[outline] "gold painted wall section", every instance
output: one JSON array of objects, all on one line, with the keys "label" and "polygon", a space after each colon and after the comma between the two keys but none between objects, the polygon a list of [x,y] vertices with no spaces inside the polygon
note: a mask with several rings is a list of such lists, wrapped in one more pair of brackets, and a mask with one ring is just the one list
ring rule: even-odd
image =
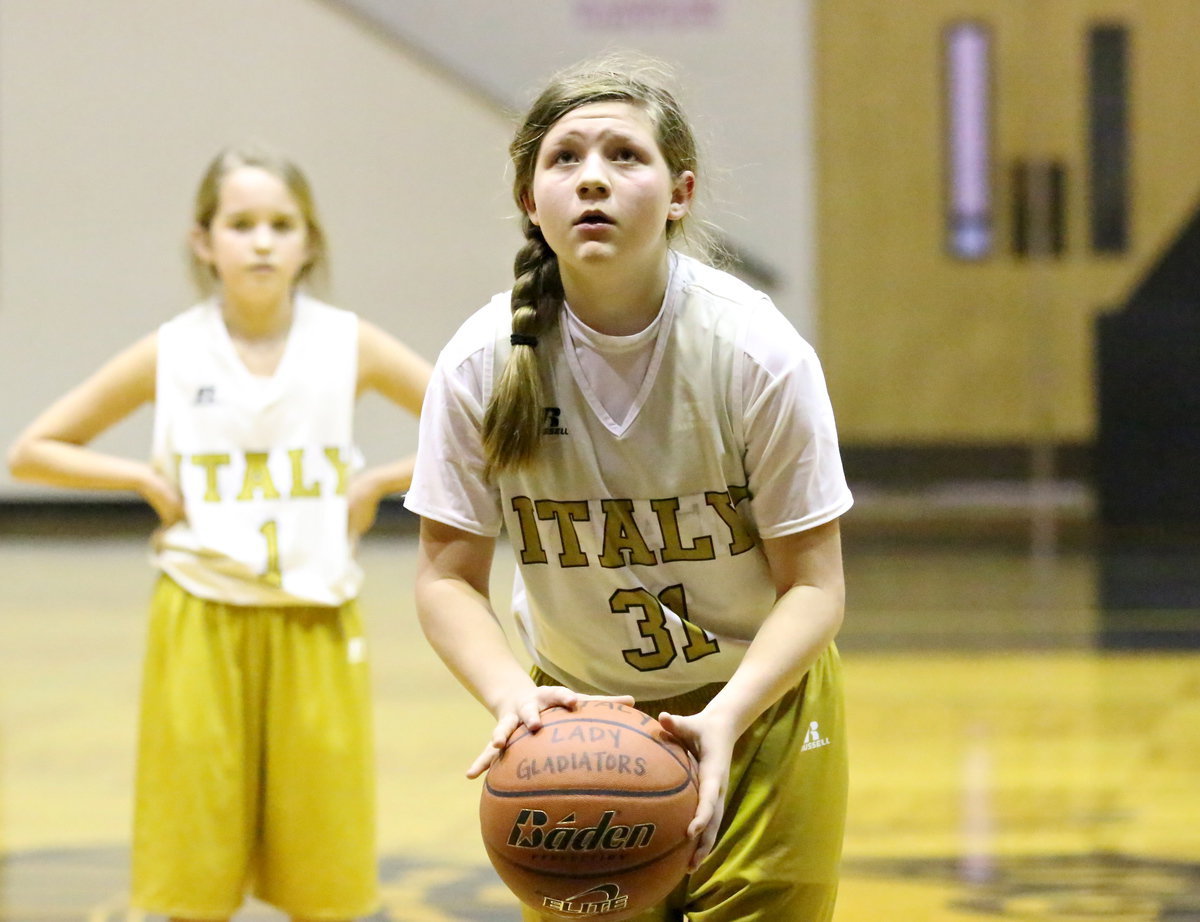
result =
[{"label": "gold painted wall section", "polygon": [[[844,444],[977,444],[1036,441],[1088,442],[1094,433],[1093,318],[1120,303],[1190,215],[1200,194],[1200,3],[1187,0],[825,0],[817,6],[816,33],[820,346]],[[946,251],[942,31],[965,17],[988,25],[993,38],[993,183],[997,237],[992,257],[977,263],[959,262]],[[1092,253],[1088,236],[1087,37],[1090,26],[1117,22],[1129,28],[1130,249],[1116,257]],[[1012,164],[1016,158],[1054,158],[1066,166],[1066,248],[1057,260],[1025,260],[1012,255]]]}]

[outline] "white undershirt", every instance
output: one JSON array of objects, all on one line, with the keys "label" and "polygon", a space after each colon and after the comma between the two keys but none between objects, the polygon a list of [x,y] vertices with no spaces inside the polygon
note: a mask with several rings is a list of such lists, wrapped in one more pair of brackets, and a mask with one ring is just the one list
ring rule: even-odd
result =
[{"label": "white undershirt", "polygon": [[664,312],[660,311],[646,328],[632,335],[622,336],[602,334],[589,327],[566,306],[566,329],[571,344],[588,383],[614,422],[623,426],[641,388],[654,351]]}]

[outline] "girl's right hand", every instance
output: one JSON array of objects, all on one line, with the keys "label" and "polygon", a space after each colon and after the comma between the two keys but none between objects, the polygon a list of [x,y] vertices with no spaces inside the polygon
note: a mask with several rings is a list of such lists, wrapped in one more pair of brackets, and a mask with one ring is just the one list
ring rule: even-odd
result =
[{"label": "girl's right hand", "polygon": [[506,746],[510,737],[519,727],[524,726],[532,733],[542,728],[541,712],[559,706],[573,711],[582,701],[609,701],[632,706],[634,702],[633,696],[604,696],[583,694],[561,686],[534,686],[498,711],[498,720],[489,743],[468,769],[466,774],[469,779],[479,777],[492,765]]},{"label": "girl's right hand", "polygon": [[688,716],[660,713],[658,719],[662,726],[697,758],[699,765],[699,798],[696,812],[688,828],[688,834],[696,843],[689,865],[689,872],[694,872],[702,861],[712,850],[723,818],[733,751],[738,736],[727,721],[716,719],[706,709],[697,714]]},{"label": "girl's right hand", "polygon": [[147,465],[146,474],[138,491],[158,515],[162,527],[166,528],[184,519],[184,508],[182,498],[176,486],[154,468]]}]

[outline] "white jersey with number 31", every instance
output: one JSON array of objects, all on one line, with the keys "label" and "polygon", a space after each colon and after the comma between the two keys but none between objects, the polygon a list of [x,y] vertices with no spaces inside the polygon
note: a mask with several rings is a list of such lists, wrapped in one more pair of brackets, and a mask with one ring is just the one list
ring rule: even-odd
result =
[{"label": "white jersey with number 31", "polygon": [[[465,324],[440,356],[422,416],[416,475],[405,503],[419,514],[485,536],[508,532],[518,566],[513,603],[518,627],[536,665],[575,689],[606,694],[629,693],[642,700],[668,697],[729,678],[776,599],[761,540],[805,530],[839,517],[853,502],[842,471],[832,411],[816,354],[767,298],[726,273],[673,253],[671,277],[654,335],[633,345],[647,351],[642,362],[629,361],[625,337],[574,337],[567,308],[535,348],[547,376],[542,436],[535,463],[486,483],[481,474],[480,420],[510,349],[511,316],[507,295],[500,295]],[[632,404],[621,403],[618,423],[606,404],[605,361],[612,368],[638,368],[642,381],[628,388]]]}]

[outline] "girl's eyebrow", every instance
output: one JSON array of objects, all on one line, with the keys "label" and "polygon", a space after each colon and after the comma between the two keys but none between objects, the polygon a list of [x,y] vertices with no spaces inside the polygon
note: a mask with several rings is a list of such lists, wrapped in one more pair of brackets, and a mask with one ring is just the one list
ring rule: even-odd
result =
[{"label": "girl's eyebrow", "polygon": [[295,211],[275,209],[268,209],[261,211],[253,207],[249,207],[242,209],[224,212],[225,216],[231,218],[237,218],[255,216],[259,214],[265,214],[273,218],[283,217],[290,218],[299,218],[299,212]]},{"label": "girl's eyebrow", "polygon": [[551,133],[547,135],[546,141],[552,144],[567,141],[579,140],[583,138],[583,134],[575,129],[571,129],[557,133]]}]

